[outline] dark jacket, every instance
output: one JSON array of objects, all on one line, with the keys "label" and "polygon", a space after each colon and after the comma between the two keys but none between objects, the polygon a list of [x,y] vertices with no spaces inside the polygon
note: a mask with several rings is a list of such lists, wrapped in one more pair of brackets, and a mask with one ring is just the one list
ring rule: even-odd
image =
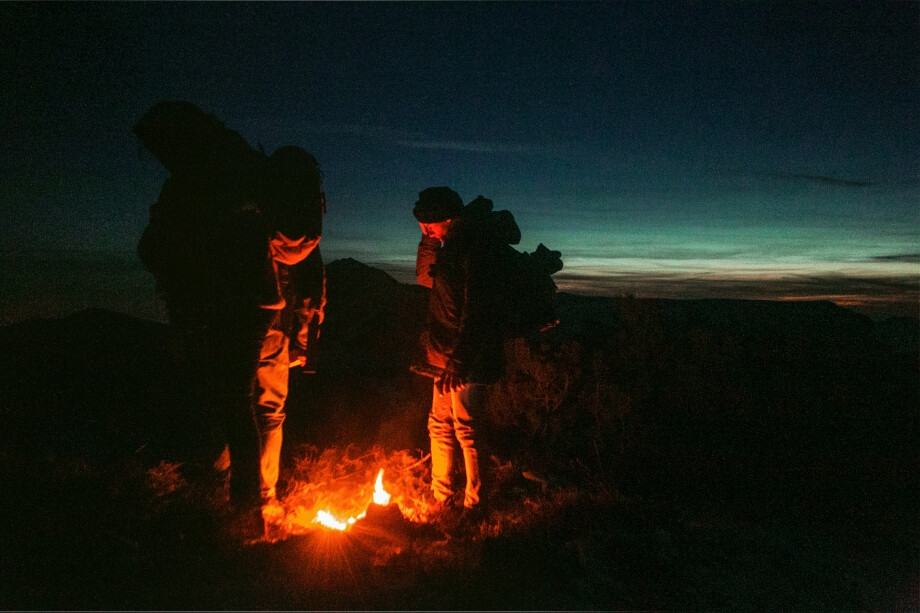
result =
[{"label": "dark jacket", "polygon": [[[206,317],[212,312],[257,309],[279,310],[285,305],[278,276],[278,266],[295,266],[315,251],[321,237],[311,232],[291,239],[279,232],[278,193],[265,194],[266,182],[262,166],[254,163],[242,167],[218,166],[178,174],[167,179],[157,201],[150,207],[150,221],[139,242],[138,253],[145,266],[156,277],[158,293],[165,301],[170,314],[177,311],[199,313]],[[285,216],[291,219],[286,225],[296,229],[303,225],[301,218],[310,217],[311,210],[320,206],[309,201]],[[318,286],[322,290],[322,278]]]},{"label": "dark jacket", "polygon": [[248,145],[240,134],[226,128],[218,118],[185,101],[165,101],[155,105],[133,127],[142,144],[171,172],[157,201],[150,209],[150,221],[141,238],[138,250],[144,266],[155,275],[158,290],[171,313],[177,311],[202,313],[247,310],[261,306],[267,293],[270,299],[274,282],[268,243],[272,230],[261,208],[268,164],[266,156]]},{"label": "dark jacket", "polygon": [[177,310],[205,312],[237,308],[253,308],[268,306],[275,300],[276,289],[269,243],[270,234],[260,214],[255,195],[242,193],[250,182],[250,177],[231,176],[228,172],[187,173],[167,179],[157,201],[150,209],[150,221],[139,242],[138,253],[145,266],[156,277],[158,293],[165,299],[169,312]]},{"label": "dark jacket", "polygon": [[506,211],[493,212],[491,201],[479,198],[465,207],[463,215],[455,222],[442,247],[437,240],[425,238],[419,243],[416,266],[418,284],[430,287],[427,327],[423,340],[426,364],[415,370],[436,374],[445,369],[475,383],[493,383],[500,378],[504,363],[502,314],[496,299],[499,295],[498,286],[504,278],[499,255],[501,246],[518,243],[521,234],[511,214]]}]

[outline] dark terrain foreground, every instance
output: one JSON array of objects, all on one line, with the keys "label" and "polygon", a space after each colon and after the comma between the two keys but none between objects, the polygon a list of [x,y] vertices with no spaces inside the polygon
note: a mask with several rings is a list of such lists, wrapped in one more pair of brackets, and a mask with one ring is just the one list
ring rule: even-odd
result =
[{"label": "dark terrain foreground", "polygon": [[[901,319],[877,322],[831,304],[724,301],[664,301],[561,296],[561,327],[539,341],[509,344],[514,362],[493,397],[492,509],[481,522],[461,531],[448,522],[410,523],[392,507],[375,508],[347,534],[315,527],[279,540],[246,545],[228,527],[223,485],[206,468],[212,456],[202,415],[182,406],[182,377],[171,368],[165,326],[108,312],[87,311],[59,320],[35,320],[0,328],[0,485],[2,489],[0,609],[564,609],[917,610],[920,606],[920,535],[918,499],[918,321]],[[288,498],[326,478],[320,458],[334,468],[389,461],[399,455],[418,458],[415,486],[424,489],[425,421],[431,382],[406,370],[423,316],[425,293],[349,259],[329,264],[329,305],[317,374],[293,380],[281,489]],[[394,473],[408,487],[414,475]]]}]

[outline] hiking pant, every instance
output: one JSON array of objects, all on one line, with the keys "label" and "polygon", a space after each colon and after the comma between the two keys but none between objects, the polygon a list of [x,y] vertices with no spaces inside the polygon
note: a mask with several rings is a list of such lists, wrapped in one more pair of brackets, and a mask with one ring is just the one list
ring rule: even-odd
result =
[{"label": "hiking pant", "polygon": [[451,480],[455,451],[458,446],[462,455],[466,479],[463,503],[465,507],[472,508],[480,502],[481,477],[480,464],[480,453],[486,430],[487,417],[486,413],[489,385],[470,383],[442,395],[434,387],[432,405],[428,420],[428,429],[430,438],[432,467],[431,474],[433,495],[437,501],[444,502],[454,496]]},{"label": "hiking pant", "polygon": [[260,503],[261,420],[254,408],[254,383],[271,314],[259,308],[227,310],[212,317],[202,329],[206,350],[203,356],[202,373],[206,402],[222,427],[230,457],[230,494],[232,502],[242,505],[256,505]]},{"label": "hiking pant", "polygon": [[171,326],[181,355],[176,356],[187,377],[193,400],[206,409],[220,431],[205,437],[225,447],[225,452],[215,464],[218,469],[230,468],[230,497],[235,504],[252,507],[275,495],[279,471],[282,431],[288,387],[288,336],[280,330],[280,312],[254,308],[170,312]]},{"label": "hiking pant", "polygon": [[289,336],[278,327],[281,319],[281,311],[274,313],[274,320],[262,343],[254,384],[253,409],[258,426],[260,458],[260,493],[263,500],[275,497],[279,471],[282,442],[282,426],[286,418],[285,405],[288,392],[289,370]]}]

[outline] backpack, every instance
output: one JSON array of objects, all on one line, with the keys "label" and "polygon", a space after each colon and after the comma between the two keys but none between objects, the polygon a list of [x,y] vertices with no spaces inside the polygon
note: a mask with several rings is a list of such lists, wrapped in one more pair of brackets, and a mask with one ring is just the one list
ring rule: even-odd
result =
[{"label": "backpack", "polygon": [[492,254],[485,272],[492,277],[488,282],[494,297],[493,307],[500,315],[501,331],[506,338],[531,337],[554,327],[558,322],[555,306],[557,287],[551,276],[563,268],[560,251],[551,251],[541,242],[533,253],[521,252],[512,246],[520,242],[520,231],[511,213],[506,210],[492,211],[493,204],[491,200],[479,196],[465,207],[464,217],[471,220],[476,232],[492,245]]},{"label": "backpack", "polygon": [[551,276],[563,268],[560,251],[551,251],[541,242],[533,253],[519,251],[510,245],[505,245],[500,248],[500,259],[504,282],[500,284],[499,304],[506,315],[503,326],[505,334],[508,338],[524,337],[529,338],[555,327],[558,323],[555,305],[557,287]]}]

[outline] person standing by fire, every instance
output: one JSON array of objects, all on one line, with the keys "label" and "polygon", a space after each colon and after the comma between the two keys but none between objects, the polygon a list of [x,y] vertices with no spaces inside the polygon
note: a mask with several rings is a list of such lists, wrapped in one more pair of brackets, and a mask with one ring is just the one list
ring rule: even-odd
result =
[{"label": "person standing by fire", "polygon": [[307,370],[311,368],[317,351],[316,343],[324,316],[326,300],[325,270],[319,247],[326,204],[322,184],[322,176],[316,159],[300,147],[284,146],[275,151],[269,159],[269,173],[270,213],[274,230],[269,242],[272,267],[277,284],[280,308],[273,309],[269,328],[261,344],[254,399],[260,432],[260,496],[264,505],[275,502],[282,441],[282,425],[284,421],[290,369]]},{"label": "person standing by fire", "polygon": [[239,134],[228,129],[216,117],[185,101],[158,102],[133,128],[142,143],[170,171],[137,248],[142,262],[156,279],[158,295],[165,304],[181,373],[196,405],[188,408],[191,415],[202,409],[217,420],[229,455],[231,505],[233,512],[232,530],[248,540],[264,536],[263,508],[275,498],[288,384],[288,368],[305,363],[306,341],[321,321],[325,298],[323,265],[318,249],[325,203],[321,174],[315,158],[299,147],[283,147],[270,157],[250,147]]},{"label": "person standing by fire", "polygon": [[[431,449],[431,488],[439,509],[447,511],[462,500],[462,517],[473,519],[482,516],[482,461],[488,423],[488,397],[490,386],[500,378],[504,361],[501,313],[494,301],[499,292],[495,285],[501,282],[499,247],[520,240],[519,229],[510,214],[503,216],[492,212],[492,202],[480,197],[465,207],[459,195],[448,187],[431,187],[421,191],[412,211],[423,233],[417,250],[416,271],[418,284],[430,288],[426,329],[422,339],[425,357],[413,370],[434,378],[432,403],[428,418],[428,427]],[[466,479],[462,495],[454,490],[451,480],[455,447],[459,443]]]}]

